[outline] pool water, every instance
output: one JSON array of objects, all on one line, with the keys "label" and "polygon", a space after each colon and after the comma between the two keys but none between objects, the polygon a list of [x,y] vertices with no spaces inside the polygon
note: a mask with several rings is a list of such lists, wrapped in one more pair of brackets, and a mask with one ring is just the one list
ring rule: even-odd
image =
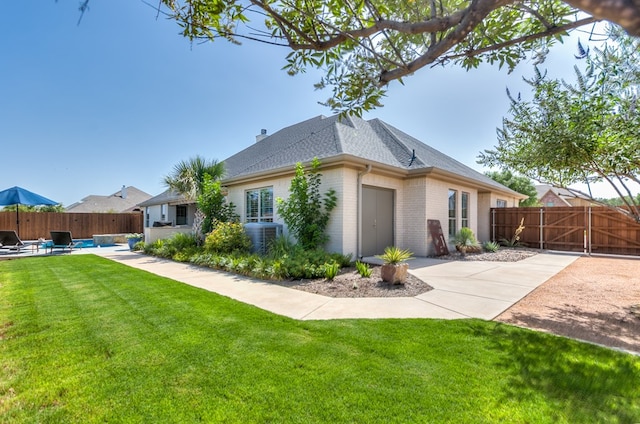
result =
[{"label": "pool water", "polygon": [[[81,243],[74,247],[75,248],[87,248],[106,247],[113,246],[116,244],[108,244],[94,245],[93,240],[94,239],[74,239],[73,242],[76,243]],[[51,245],[51,241],[46,241],[48,242],[43,243],[41,247],[41,248],[45,248]]]}]

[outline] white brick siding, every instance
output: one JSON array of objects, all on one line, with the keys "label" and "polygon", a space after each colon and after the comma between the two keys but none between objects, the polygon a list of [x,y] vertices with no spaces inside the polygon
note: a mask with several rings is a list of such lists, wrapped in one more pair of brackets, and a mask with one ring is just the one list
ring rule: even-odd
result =
[{"label": "white brick siding", "polygon": [[[479,193],[476,189],[470,186],[451,181],[445,181],[427,177],[420,177],[404,179],[377,174],[374,166],[371,173],[365,174],[362,178],[362,185],[394,190],[394,244],[401,248],[411,250],[417,257],[434,254],[433,242],[428,230],[427,219],[439,220],[446,239],[448,232],[448,190],[452,189],[457,191],[457,229],[461,228],[461,192],[469,193],[469,225],[480,242],[490,240],[490,222],[489,209],[496,206],[498,199],[506,200],[509,206],[517,205],[518,198],[490,193]],[[345,167],[322,170],[321,194],[333,187],[337,197],[337,204],[331,215],[327,231],[330,239],[325,248],[330,251],[352,254],[354,259],[358,253],[358,226],[360,222],[358,215],[358,170]],[[245,221],[245,190],[273,187],[274,198],[288,198],[291,176],[229,187],[228,199],[236,205],[236,211]],[[277,208],[274,203],[274,222],[285,224],[277,212]],[[455,249],[449,242],[449,249]],[[284,234],[289,234],[286,226]]]}]

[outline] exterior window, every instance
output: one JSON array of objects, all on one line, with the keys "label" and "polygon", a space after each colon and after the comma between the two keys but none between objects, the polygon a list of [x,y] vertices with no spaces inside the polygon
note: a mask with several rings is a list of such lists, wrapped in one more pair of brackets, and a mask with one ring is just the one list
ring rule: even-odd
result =
[{"label": "exterior window", "polygon": [[461,194],[461,226],[464,227],[470,227],[469,222],[469,200],[470,196],[469,193],[463,192]]},{"label": "exterior window", "polygon": [[177,205],[176,208],[176,225],[186,225],[187,223],[187,206],[185,205]]},{"label": "exterior window", "polygon": [[273,222],[273,188],[271,187],[246,191],[246,205],[245,214],[246,222]]},{"label": "exterior window", "polygon": [[497,199],[497,205],[496,203],[497,208],[506,208],[507,206],[507,200]]},{"label": "exterior window", "polygon": [[448,229],[448,234],[450,238],[453,238],[457,232],[457,217],[456,213],[457,209],[457,191],[450,189],[448,193],[448,218],[449,222]]},{"label": "exterior window", "polygon": [[167,206],[166,204],[162,204],[161,207],[161,220],[164,221],[166,220],[166,214]]}]

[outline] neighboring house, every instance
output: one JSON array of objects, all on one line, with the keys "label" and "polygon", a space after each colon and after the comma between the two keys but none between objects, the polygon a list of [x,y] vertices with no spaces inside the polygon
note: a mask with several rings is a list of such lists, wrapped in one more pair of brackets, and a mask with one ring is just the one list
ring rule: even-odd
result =
[{"label": "neighboring house", "polygon": [[524,196],[451,158],[379,119],[366,121],[356,117],[329,117],[319,116],[283,129],[271,135],[263,131],[254,144],[224,161],[226,174],[222,182],[228,190],[228,199],[234,203],[242,222],[284,222],[277,214],[275,198],[287,198],[296,162],[307,164],[315,157],[321,160],[322,193],[332,187],[337,193],[337,206],[332,212],[328,230],[330,240],[326,246],[328,250],[361,257],[382,253],[385,247],[392,245],[411,250],[417,257],[435,253],[433,242],[427,226],[427,220],[439,220],[444,234],[450,240],[461,227],[470,227],[481,241],[490,239],[490,207],[515,207]]},{"label": "neighboring house", "polygon": [[548,185],[536,185],[537,197],[542,206],[547,207],[559,207],[582,206],[587,206],[598,205],[591,201],[588,197],[581,195],[577,195],[564,188],[558,188]]},{"label": "neighboring house", "polygon": [[186,233],[191,231],[196,209],[195,201],[187,199],[180,194],[169,189],[164,192],[145,201],[138,206],[144,209],[145,241],[150,243],[160,238],[165,238],[179,232]]},{"label": "neighboring house", "polygon": [[140,190],[133,186],[125,187],[124,184],[120,190],[108,196],[96,195],[90,195],[64,209],[67,212],[98,213],[127,213],[140,211],[138,205],[151,197],[151,195]]}]

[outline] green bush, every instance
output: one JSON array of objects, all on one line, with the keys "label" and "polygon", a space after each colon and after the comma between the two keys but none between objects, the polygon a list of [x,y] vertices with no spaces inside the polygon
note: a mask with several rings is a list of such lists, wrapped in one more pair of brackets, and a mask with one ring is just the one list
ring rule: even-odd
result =
[{"label": "green bush", "polygon": [[295,175],[291,182],[288,199],[276,198],[277,213],[283,218],[288,229],[305,249],[315,249],[330,239],[326,232],[332,210],[336,207],[337,197],[334,189],[330,189],[322,196],[320,192],[321,178],[322,174],[318,172],[321,164],[318,158],[314,158],[308,173],[300,162],[295,165]]},{"label": "green bush", "polygon": [[306,250],[284,237],[277,238],[270,246],[268,255],[264,257],[255,254],[249,255],[250,240],[246,235],[241,224],[235,223],[218,223],[213,232],[206,237],[204,249],[197,247],[195,237],[183,234],[171,239],[165,239],[144,245],[144,252],[148,254],[203,266],[258,278],[279,280],[286,279],[334,278],[342,267],[351,266],[351,255],[344,255],[337,253],[328,253],[321,249]]},{"label": "green bush", "polygon": [[302,250],[302,247],[294,243],[289,237],[284,235],[281,235],[276,238],[270,241],[268,245],[267,252],[267,256],[271,258],[277,258],[297,252]]},{"label": "green bush", "polygon": [[211,252],[226,254],[237,253],[247,253],[251,247],[251,242],[244,230],[242,223],[224,222],[218,222],[216,226],[210,234],[205,238],[205,250]]},{"label": "green bush", "polygon": [[324,274],[326,279],[330,281],[334,279],[338,274],[340,270],[340,266],[341,265],[336,262],[333,262],[329,263],[325,263],[324,266]]},{"label": "green bush", "polygon": [[385,264],[399,264],[404,262],[407,260],[412,259],[413,253],[407,249],[403,250],[398,248],[394,246],[389,246],[385,248],[383,255],[376,255],[376,257],[383,260]]},{"label": "green bush", "polygon": [[177,250],[184,250],[197,247],[198,241],[194,233],[177,233],[170,237],[165,242],[169,244]]},{"label": "green bush", "polygon": [[496,242],[490,241],[488,241],[483,244],[483,249],[488,252],[497,252],[499,249],[500,245]]},{"label": "green bush", "polygon": [[455,245],[457,250],[464,256],[467,252],[472,253],[478,253],[482,250],[473,232],[470,228],[466,227],[462,227],[459,232],[455,235],[454,240]]},{"label": "green bush", "polygon": [[367,278],[371,277],[372,271],[372,270],[368,264],[358,261],[356,261],[355,265],[358,272],[361,277]]}]

